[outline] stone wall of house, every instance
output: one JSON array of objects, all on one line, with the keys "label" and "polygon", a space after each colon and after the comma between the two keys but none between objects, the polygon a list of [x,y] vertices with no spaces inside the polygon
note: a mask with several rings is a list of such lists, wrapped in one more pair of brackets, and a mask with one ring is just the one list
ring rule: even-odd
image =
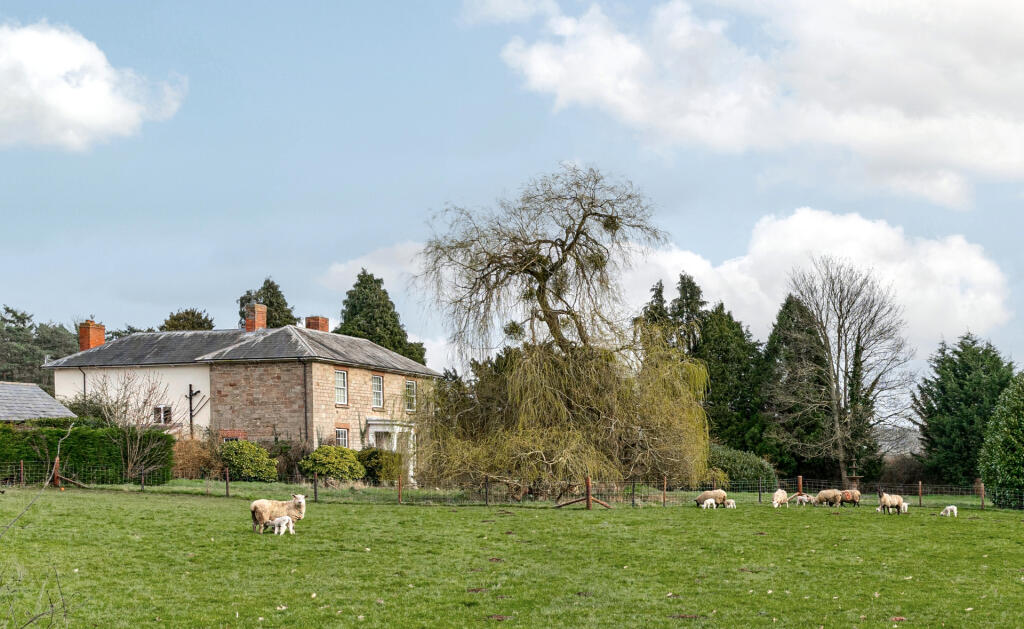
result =
[{"label": "stone wall of house", "polygon": [[306,439],[306,408],[304,372],[309,366],[296,362],[243,362],[239,363],[211,363],[210,368],[210,416],[211,428],[216,434],[250,440],[271,441],[275,439],[300,441]]},{"label": "stone wall of house", "polygon": [[[414,413],[406,410],[406,382],[412,380],[417,382],[416,404],[423,403],[427,379],[352,367],[316,362],[311,364],[311,403],[314,431],[318,443],[334,444],[336,427],[348,429],[349,440],[348,447],[359,450],[364,446],[362,432],[366,430],[367,423],[376,420],[390,420],[403,425],[412,421]],[[347,372],[348,393],[346,404],[336,403],[335,371]],[[383,404],[376,408],[373,403],[372,375],[383,376]],[[372,442],[364,445],[372,446]]]}]

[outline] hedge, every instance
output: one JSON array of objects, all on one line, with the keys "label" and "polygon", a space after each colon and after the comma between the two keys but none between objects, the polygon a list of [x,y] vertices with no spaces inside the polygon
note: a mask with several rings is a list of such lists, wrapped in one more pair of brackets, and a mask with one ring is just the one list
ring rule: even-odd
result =
[{"label": "hedge", "polygon": [[726,473],[730,483],[743,482],[756,482],[761,479],[767,488],[774,488],[776,481],[776,473],[771,464],[754,453],[742,451],[716,444],[711,444],[708,464],[709,468],[716,468]]},{"label": "hedge", "polygon": [[365,473],[364,467],[359,462],[354,451],[341,446],[324,445],[308,455],[299,462],[299,466],[303,473],[311,477],[315,472],[319,477],[340,480],[357,480],[363,477]]},{"label": "hedge", "polygon": [[221,445],[219,453],[222,461],[229,470],[230,478],[234,480],[247,481],[274,482],[278,480],[277,461],[269,456],[269,452],[258,444],[243,440],[226,442]]},{"label": "hedge", "polygon": [[402,456],[398,453],[377,448],[369,448],[358,451],[357,458],[365,469],[364,480],[374,483],[384,481],[396,481],[402,472]]},{"label": "hedge", "polygon": [[[70,474],[86,474],[85,480],[92,483],[119,482],[123,480],[121,451],[118,442],[118,435],[124,434],[121,429],[113,427],[96,428],[84,426],[71,428],[70,435],[66,428],[41,427],[16,428],[9,425],[0,425],[0,462],[5,463],[44,461],[52,460],[56,455],[58,442],[67,434],[60,448],[61,467]],[[147,483],[165,482],[170,479],[173,462],[173,451],[174,437],[164,431],[153,430],[146,433],[148,439],[157,441],[153,453],[158,468],[147,472]]]}]

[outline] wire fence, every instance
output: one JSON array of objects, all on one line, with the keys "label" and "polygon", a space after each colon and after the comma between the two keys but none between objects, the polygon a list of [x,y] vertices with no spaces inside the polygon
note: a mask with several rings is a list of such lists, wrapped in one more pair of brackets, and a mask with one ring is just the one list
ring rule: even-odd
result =
[{"label": "wire fence", "polygon": [[[362,504],[394,504],[460,506],[518,506],[551,507],[591,504],[613,508],[656,508],[678,506],[700,506],[701,493],[720,488],[738,506],[771,505],[773,492],[781,488],[787,492],[789,508],[800,506],[794,497],[800,493],[812,497],[826,489],[844,489],[838,481],[797,477],[756,481],[732,481],[721,487],[711,484],[694,487],[681,487],[664,478],[617,481],[590,481],[586,479],[539,488],[528,483],[503,482],[487,479],[472,483],[431,482],[409,479],[393,482],[341,481],[297,474],[281,475],[276,482],[257,482],[232,479],[226,469],[160,470],[136,474],[130,478],[120,468],[65,465],[50,461],[0,462],[0,486],[37,486],[48,481],[65,488],[235,497],[247,499],[304,494],[310,502]],[[940,509],[948,505],[968,509],[994,507],[1024,508],[1024,490],[989,489],[980,483],[970,486],[921,484],[887,484],[881,487],[886,493],[900,495],[911,508]],[[843,506],[874,506],[878,504],[878,483],[859,483],[860,501],[845,502]]]}]

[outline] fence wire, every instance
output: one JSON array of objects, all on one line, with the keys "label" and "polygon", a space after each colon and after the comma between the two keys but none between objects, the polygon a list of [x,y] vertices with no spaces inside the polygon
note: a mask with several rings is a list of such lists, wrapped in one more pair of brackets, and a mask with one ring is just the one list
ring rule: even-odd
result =
[{"label": "fence wire", "polygon": [[[128,476],[120,468],[112,467],[66,465],[62,463],[53,482],[67,488],[76,488],[180,494],[222,496],[253,499],[277,495],[304,494],[309,502],[361,504],[393,504],[459,506],[524,506],[551,507],[572,503],[578,506],[585,502],[587,484],[582,480],[540,490],[527,483],[513,483],[488,480],[472,483],[431,482],[406,479],[401,482],[340,481],[289,473],[270,483],[232,479],[223,469],[157,470]],[[664,478],[617,481],[592,481],[590,494],[596,505],[603,503],[613,508],[656,508],[700,505],[697,500],[703,491],[721,488],[739,507],[771,504],[773,491],[780,488],[787,492],[790,508],[798,506],[793,499],[799,488],[810,497],[825,489],[844,489],[838,481],[794,477],[763,481],[732,481],[721,487],[709,484],[696,487],[681,487]],[[950,505],[968,509],[991,507],[1024,508],[1024,491],[985,487],[980,483],[969,486],[926,484],[894,484],[860,483],[861,506],[875,507],[878,503],[877,490],[901,495],[911,507],[937,509]],[[56,465],[51,461],[0,462],[0,486],[37,486],[51,478]]]}]

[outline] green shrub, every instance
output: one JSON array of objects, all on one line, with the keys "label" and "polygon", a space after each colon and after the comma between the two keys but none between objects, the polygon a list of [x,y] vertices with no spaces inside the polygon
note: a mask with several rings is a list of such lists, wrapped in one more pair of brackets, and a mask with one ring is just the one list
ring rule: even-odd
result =
[{"label": "green shrub", "polygon": [[270,458],[268,451],[256,443],[241,440],[226,442],[221,445],[219,454],[222,461],[228,469],[231,479],[242,481],[274,482],[278,480],[277,463],[275,459]]},{"label": "green shrub", "polygon": [[1024,373],[1017,375],[1000,395],[992,416],[987,423],[984,442],[979,455],[979,468],[982,480],[986,486],[986,492],[997,506],[1008,508],[1024,508]]},{"label": "green shrub", "polygon": [[[67,435],[60,448],[61,467],[69,477],[79,476],[87,482],[102,483],[115,483],[124,481],[121,447],[123,430],[113,427],[96,428],[76,425],[69,434],[66,428],[0,425],[0,463],[51,461],[57,454],[57,443]],[[174,436],[159,430],[152,430],[145,433],[145,440],[156,442],[155,447],[149,450],[150,471],[146,473],[147,485],[168,480],[173,463]]]},{"label": "green shrub", "polygon": [[339,480],[357,480],[364,476],[365,470],[358,460],[353,450],[340,446],[324,445],[306,456],[299,462],[299,466],[303,473],[311,477],[315,471],[322,478],[331,478]]},{"label": "green shrub", "polygon": [[369,482],[396,481],[403,472],[403,463],[401,454],[392,451],[375,448],[369,448],[358,451],[357,458],[365,469],[364,480]]},{"label": "green shrub", "polygon": [[108,425],[102,418],[98,417],[79,416],[78,417],[37,418],[25,420],[24,425],[31,427],[38,427],[61,428],[66,429],[73,424],[77,427],[104,428]]},{"label": "green shrub", "polygon": [[769,488],[774,488],[776,481],[775,471],[771,464],[754,453],[742,451],[716,444],[711,444],[708,467],[719,469],[726,473],[730,483],[743,482],[751,482],[756,483],[759,479]]}]

